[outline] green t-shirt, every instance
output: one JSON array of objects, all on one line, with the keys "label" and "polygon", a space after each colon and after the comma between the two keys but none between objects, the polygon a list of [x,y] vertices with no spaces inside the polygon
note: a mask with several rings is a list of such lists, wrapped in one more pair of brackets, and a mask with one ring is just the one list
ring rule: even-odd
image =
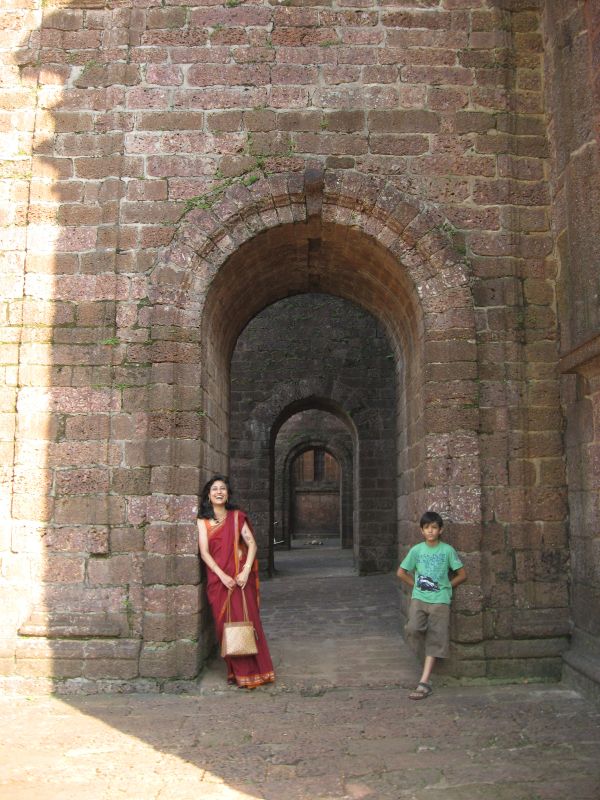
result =
[{"label": "green t-shirt", "polygon": [[430,547],[427,543],[422,542],[412,547],[400,565],[402,569],[413,574],[415,581],[412,597],[427,603],[450,604],[452,596],[452,587],[450,583],[449,570],[455,571],[464,566],[454,548],[445,542],[439,541],[435,547]]}]

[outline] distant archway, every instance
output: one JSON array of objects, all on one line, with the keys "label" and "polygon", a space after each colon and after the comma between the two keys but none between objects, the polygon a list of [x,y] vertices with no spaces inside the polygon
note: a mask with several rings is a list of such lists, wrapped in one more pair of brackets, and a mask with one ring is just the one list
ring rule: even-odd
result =
[{"label": "distant archway", "polygon": [[[308,451],[319,449],[330,454],[336,461],[339,466],[340,477],[339,498],[339,543],[342,548],[354,548],[354,507],[358,505],[358,477],[355,473],[358,439],[349,423],[331,415],[340,424],[336,432],[329,431],[327,435],[320,435],[310,430],[295,437],[292,445],[284,441],[278,455],[279,432],[286,427],[284,422],[275,436],[276,447],[273,454],[275,498],[274,519],[280,521],[280,526],[275,528],[274,535],[282,538],[284,545],[289,548],[292,536],[292,522],[291,518],[293,501],[292,494],[293,479],[291,474],[295,460]],[[358,555],[354,552],[355,561]]]},{"label": "distant archway", "polygon": [[339,494],[338,540],[341,548],[351,548],[353,543],[353,529],[352,518],[353,494],[352,451],[348,452],[326,441],[310,438],[292,448],[286,455],[283,467],[282,494],[282,536],[288,549],[297,531],[293,514],[294,497],[293,493],[295,482],[293,472],[298,459],[308,452],[312,453],[316,450],[326,453],[335,460],[338,468],[338,484],[336,488]]},{"label": "distant archway", "polygon": [[294,457],[289,466],[290,534],[294,539],[307,538],[328,538],[341,543],[341,521],[340,504],[341,468],[336,458],[325,445],[315,444],[305,449]]},{"label": "distant archway", "polygon": [[[277,507],[281,492],[281,448],[288,432],[290,447],[309,436],[327,441],[331,436],[344,438],[348,450],[355,453],[353,463],[359,466],[363,463],[373,477],[377,475],[387,501],[379,506],[369,498],[368,485],[360,482],[359,473],[346,478],[348,489],[365,498],[370,520],[382,523],[361,544],[359,519],[356,520],[356,561],[364,571],[387,570],[393,558],[393,515],[395,486],[388,473],[395,461],[395,398],[396,378],[393,351],[385,330],[373,317],[355,304],[323,293],[305,293],[276,302],[255,316],[238,338],[231,363],[230,428],[230,473],[257,528],[269,533],[261,554],[261,563],[273,567],[273,541],[280,539],[281,515]],[[359,502],[350,503],[358,509]]]}]

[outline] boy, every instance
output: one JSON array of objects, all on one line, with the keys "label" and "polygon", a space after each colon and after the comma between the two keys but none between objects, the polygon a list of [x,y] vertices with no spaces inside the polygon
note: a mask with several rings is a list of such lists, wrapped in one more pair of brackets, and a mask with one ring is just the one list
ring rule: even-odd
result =
[{"label": "boy", "polygon": [[[440,540],[443,524],[441,516],[435,512],[426,511],[421,518],[420,525],[424,541],[412,547],[398,569],[397,574],[400,580],[413,588],[405,633],[410,646],[418,653],[423,642],[425,646],[425,658],[421,678],[415,690],[409,694],[409,699],[418,700],[428,697],[432,692],[430,678],[436,658],[447,658],[449,651],[449,625],[452,590],[466,580],[466,571],[453,547]],[[450,580],[450,571],[453,576]]]}]

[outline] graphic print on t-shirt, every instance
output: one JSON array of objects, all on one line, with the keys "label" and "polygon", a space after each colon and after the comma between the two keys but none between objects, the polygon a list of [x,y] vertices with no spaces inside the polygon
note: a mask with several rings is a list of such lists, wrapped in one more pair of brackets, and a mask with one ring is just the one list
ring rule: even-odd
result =
[{"label": "graphic print on t-shirt", "polygon": [[416,582],[417,587],[422,591],[426,591],[439,592],[439,583],[435,581],[430,577],[423,575],[418,575]]},{"label": "graphic print on t-shirt", "polygon": [[437,603],[450,604],[452,596],[452,589],[449,575],[449,571],[455,571],[463,566],[461,561],[453,547],[443,542],[438,542],[436,546],[432,547],[423,542],[413,546],[401,563],[401,568],[412,574],[415,580],[412,597],[428,603]]},{"label": "graphic print on t-shirt", "polygon": [[421,591],[434,592],[440,592],[440,582],[447,583],[448,561],[448,556],[446,551],[441,549],[439,551],[427,552],[422,549],[418,556],[417,563],[417,578],[416,582],[418,587]]}]

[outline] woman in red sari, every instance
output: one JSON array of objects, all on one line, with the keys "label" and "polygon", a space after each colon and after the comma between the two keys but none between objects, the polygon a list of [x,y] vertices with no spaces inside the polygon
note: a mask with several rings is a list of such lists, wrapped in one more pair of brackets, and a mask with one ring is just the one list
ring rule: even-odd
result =
[{"label": "woman in red sari", "polygon": [[242,588],[245,594],[249,617],[256,630],[258,654],[250,656],[226,657],[228,682],[249,689],[274,681],[274,670],[259,615],[259,594],[258,565],[256,559],[257,547],[250,524],[244,512],[234,508],[229,502],[231,491],[228,478],[217,474],[207,482],[202,491],[197,523],[198,527],[200,555],[207,567],[207,594],[214,620],[219,644],[222,637],[227,601],[230,596],[232,621],[243,620]]}]

